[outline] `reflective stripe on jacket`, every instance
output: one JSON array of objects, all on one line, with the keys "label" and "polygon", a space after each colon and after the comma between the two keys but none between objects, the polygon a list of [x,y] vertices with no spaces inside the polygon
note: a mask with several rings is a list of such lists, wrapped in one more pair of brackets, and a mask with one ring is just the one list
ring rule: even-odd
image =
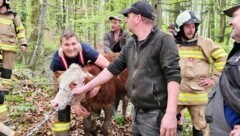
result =
[{"label": "reflective stripe on jacket", "polygon": [[17,41],[16,39],[18,38],[18,41],[20,45],[25,44],[27,44],[25,34],[25,30],[22,24],[19,16],[15,13],[11,11],[8,11],[0,15],[0,47],[2,50],[16,52],[18,49],[17,45],[16,47]]},{"label": "reflective stripe on jacket", "polygon": [[216,82],[222,71],[227,58],[227,54],[221,47],[217,45],[210,39],[199,36],[198,36],[196,40],[197,40],[196,45],[183,45],[177,44],[179,52],[180,60],[181,71],[182,81],[180,86],[179,103],[179,104],[188,105],[203,105],[207,103],[207,94],[211,88],[209,86],[208,88],[199,85],[200,79],[201,78],[210,78],[214,80]]}]

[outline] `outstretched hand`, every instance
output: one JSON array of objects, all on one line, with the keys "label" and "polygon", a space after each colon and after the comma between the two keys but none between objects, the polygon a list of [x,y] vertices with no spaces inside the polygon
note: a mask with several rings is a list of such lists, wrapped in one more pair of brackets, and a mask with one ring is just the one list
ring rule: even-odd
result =
[{"label": "outstretched hand", "polygon": [[80,95],[86,92],[84,89],[84,85],[83,87],[77,87],[72,89],[72,93],[73,97],[75,95]]},{"label": "outstretched hand", "polygon": [[82,116],[84,118],[88,117],[91,113],[88,111],[87,110],[87,109],[80,105],[73,105],[71,106],[73,113],[74,113],[79,116]]},{"label": "outstretched hand", "polygon": [[96,87],[92,90],[87,93],[87,97],[90,98],[94,97],[95,96],[96,96],[100,89],[100,86],[99,86],[97,87]]},{"label": "outstretched hand", "polygon": [[177,125],[177,119],[175,114],[170,114],[166,113],[163,117],[161,124],[160,132],[160,136],[176,136],[176,133],[177,129],[176,131]]}]

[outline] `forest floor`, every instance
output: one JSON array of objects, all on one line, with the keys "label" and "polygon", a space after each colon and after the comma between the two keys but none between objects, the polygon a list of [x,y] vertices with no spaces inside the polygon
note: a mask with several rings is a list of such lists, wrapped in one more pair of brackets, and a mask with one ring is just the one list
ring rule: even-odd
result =
[{"label": "forest floor", "polygon": [[[54,97],[56,93],[53,90],[52,72],[51,74],[49,70],[44,70],[37,72],[39,73],[34,73],[30,70],[25,68],[19,68],[14,71],[14,77],[15,81],[14,87],[10,94],[6,96],[6,102],[9,106],[9,110],[10,116],[9,121],[12,127],[16,132],[16,136],[24,136],[30,132],[31,130],[35,129],[38,124],[42,121],[48,118],[49,116],[54,110],[51,106],[50,102]],[[114,136],[130,136],[131,126],[130,111],[131,113],[131,104],[129,104],[127,112],[127,119],[125,120],[119,116],[114,116],[112,123],[112,131]],[[84,135],[82,122],[82,118],[77,118],[72,113],[71,120],[71,131],[70,136],[80,136]],[[52,130],[53,122],[53,118],[51,118],[38,128],[40,129],[36,131],[35,130],[34,135],[39,136],[53,136],[54,134]],[[185,120],[184,131],[184,136],[189,136],[191,132],[191,127],[189,118],[189,114]],[[97,120],[97,136],[102,136],[100,128],[103,122],[103,113]]]}]

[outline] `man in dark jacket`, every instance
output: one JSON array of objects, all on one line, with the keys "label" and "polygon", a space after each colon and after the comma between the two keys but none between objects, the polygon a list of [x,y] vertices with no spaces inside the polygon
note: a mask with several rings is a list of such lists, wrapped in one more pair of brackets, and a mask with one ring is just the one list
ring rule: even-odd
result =
[{"label": "man in dark jacket", "polygon": [[[128,8],[120,12],[122,14],[128,18],[126,20],[129,31],[133,33],[133,34],[127,41],[124,47],[117,58],[94,79],[83,87],[73,89],[72,94],[81,94],[91,90],[91,89],[108,81],[114,76],[118,74],[127,68],[128,72],[128,77],[126,85],[127,94],[134,106],[132,112],[133,121],[132,124],[132,135],[135,136],[143,135],[156,136],[176,136],[177,117],[176,119],[177,111],[177,103],[180,79],[179,55],[174,40],[167,34],[159,30],[157,26],[154,26],[154,11],[151,5],[145,1],[139,1],[134,3]],[[89,94],[95,95],[92,90]]]},{"label": "man in dark jacket", "polygon": [[230,24],[233,30],[231,37],[235,40],[234,46],[229,55],[225,66],[221,76],[218,83],[214,89],[209,93],[209,100],[208,104],[206,108],[205,114],[207,122],[210,124],[210,135],[213,136],[239,136],[240,132],[240,81],[240,43],[240,4],[224,11],[227,16],[232,17]]},{"label": "man in dark jacket", "polygon": [[103,45],[104,43],[104,53],[109,54],[107,53],[120,52],[124,45],[125,45],[128,34],[127,32],[123,31],[122,27],[121,26],[121,21],[122,21],[120,17],[116,16],[111,16],[109,18],[111,25],[111,30],[109,32],[105,33],[104,38]]}]

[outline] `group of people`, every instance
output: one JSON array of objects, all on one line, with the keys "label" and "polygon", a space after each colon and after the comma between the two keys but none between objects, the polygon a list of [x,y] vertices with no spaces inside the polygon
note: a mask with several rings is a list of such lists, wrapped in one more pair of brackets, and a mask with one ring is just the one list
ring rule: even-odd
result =
[{"label": "group of people", "polygon": [[[181,119],[182,114],[178,114],[184,109],[187,108],[191,116],[194,136],[206,136],[210,135],[217,136],[222,135],[239,136],[240,132],[240,107],[239,103],[240,91],[240,86],[239,82],[240,74],[239,70],[240,62],[240,4],[224,11],[227,16],[232,17],[230,24],[233,30],[232,37],[235,41],[234,46],[229,55],[219,46],[210,39],[197,35],[198,28],[201,22],[194,12],[187,10],[179,14],[176,19],[175,24],[169,27],[169,33],[162,32],[154,23],[155,16],[153,7],[147,1],[139,1],[132,4],[130,7],[119,12],[126,17],[126,23],[129,30],[132,34],[131,36],[121,28],[121,18],[117,16],[113,16],[109,17],[111,25],[111,31],[106,33],[103,39],[104,49],[104,53],[120,52],[118,57],[111,64],[101,53],[90,47],[87,43],[81,42],[75,32],[70,29],[65,30],[60,37],[60,46],[53,56],[50,68],[54,73],[54,80],[57,84],[61,75],[72,63],[76,63],[84,67],[88,63],[94,63],[104,70],[91,81],[85,85],[72,90],[72,95],[78,95],[88,92],[89,97],[93,97],[99,92],[99,86],[107,82],[127,68],[128,72],[128,79],[125,86],[129,97],[133,105],[132,110],[132,136],[146,135],[155,136],[176,136],[177,129],[182,132],[182,121],[177,128],[177,119]],[[7,115],[7,109],[4,103],[4,97],[9,91],[9,84],[10,82],[14,59],[17,49],[15,38],[19,39],[22,51],[25,51],[27,46],[24,30],[18,15],[10,10],[9,4],[9,0],[0,0],[0,45],[3,55],[3,65],[0,80],[0,135],[14,135],[14,131],[4,125]],[[71,117],[70,119],[71,107],[67,105],[66,109],[59,111],[55,119],[53,128],[56,136],[69,136]],[[75,108],[84,114],[90,114],[83,109]],[[13,29],[11,33],[5,34],[8,29]],[[55,86],[55,90],[58,91],[58,86]],[[11,42],[10,38],[14,38],[13,42]]]}]

